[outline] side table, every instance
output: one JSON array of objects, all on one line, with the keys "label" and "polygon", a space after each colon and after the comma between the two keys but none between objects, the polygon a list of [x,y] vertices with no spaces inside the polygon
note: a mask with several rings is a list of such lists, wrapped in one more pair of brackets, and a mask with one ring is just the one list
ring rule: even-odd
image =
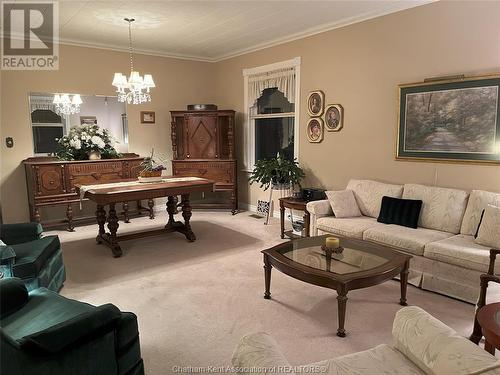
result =
[{"label": "side table", "polygon": [[483,335],[485,339],[485,350],[489,352],[490,354],[495,355],[495,349],[500,349],[500,303],[491,303],[493,304],[488,304],[479,309],[477,313],[477,318],[478,322],[481,327]]},{"label": "side table", "polygon": [[285,232],[285,208],[299,210],[304,212],[303,219],[304,221],[305,237],[309,237],[310,225],[310,215],[306,208],[307,200],[299,198],[289,197],[279,198],[280,206],[280,214],[281,234],[281,238],[284,239],[286,234],[290,238],[297,238],[301,236],[295,235],[290,231]]}]

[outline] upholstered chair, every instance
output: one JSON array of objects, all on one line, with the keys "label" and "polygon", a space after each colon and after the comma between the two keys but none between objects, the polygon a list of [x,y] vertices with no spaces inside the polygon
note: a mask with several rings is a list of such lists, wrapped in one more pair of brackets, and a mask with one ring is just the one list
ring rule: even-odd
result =
[{"label": "upholstered chair", "polygon": [[0,365],[0,374],[21,375],[144,375],[144,369],[140,351],[139,335],[136,316],[132,313],[122,312],[111,303],[97,307],[64,297],[45,288],[40,288],[29,292],[20,278],[5,278],[0,281]]},{"label": "upholstered chair", "polygon": [[0,225],[0,259],[2,276],[13,276],[21,278],[26,285],[27,289],[32,290],[42,286],[54,291],[59,291],[62,287],[66,276],[62,256],[61,246],[58,236],[42,236],[43,229],[41,225],[36,223],[23,223],[19,224],[4,224]]}]

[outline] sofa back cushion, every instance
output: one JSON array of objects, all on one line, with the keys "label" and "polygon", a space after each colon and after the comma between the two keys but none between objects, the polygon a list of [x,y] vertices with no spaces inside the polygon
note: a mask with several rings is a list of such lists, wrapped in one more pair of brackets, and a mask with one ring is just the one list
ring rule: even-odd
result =
[{"label": "sofa back cushion", "polygon": [[346,188],[353,191],[359,207],[363,215],[375,218],[379,217],[382,199],[383,196],[387,196],[397,198],[401,198],[403,191],[403,186],[401,185],[388,184],[370,180],[350,180]]},{"label": "sofa back cushion", "polygon": [[422,200],[423,203],[419,222],[419,226],[430,229],[438,230],[456,234],[460,233],[460,228],[466,207],[469,193],[462,190],[445,188],[414,184],[404,184],[403,198],[410,199]]},{"label": "sofa back cushion", "polygon": [[474,235],[477,231],[481,216],[484,209],[489,205],[500,206],[500,194],[496,193],[478,190],[473,190],[470,195],[465,213],[461,227],[461,234],[468,235]]}]

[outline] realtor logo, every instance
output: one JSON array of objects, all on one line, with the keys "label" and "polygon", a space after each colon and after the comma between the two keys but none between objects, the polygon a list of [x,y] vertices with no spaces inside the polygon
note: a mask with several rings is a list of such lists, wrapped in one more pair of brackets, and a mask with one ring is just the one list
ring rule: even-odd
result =
[{"label": "realtor logo", "polygon": [[2,13],[2,51],[0,68],[6,70],[58,70],[59,36],[59,26],[58,3],[54,1],[39,1],[35,2],[17,1],[3,1],[1,5]]}]

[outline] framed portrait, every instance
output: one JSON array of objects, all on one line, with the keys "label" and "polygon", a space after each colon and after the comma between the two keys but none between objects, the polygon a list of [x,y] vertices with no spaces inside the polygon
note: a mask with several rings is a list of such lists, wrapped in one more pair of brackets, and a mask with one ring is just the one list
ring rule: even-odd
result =
[{"label": "framed portrait", "polygon": [[309,115],[313,117],[317,117],[322,115],[324,110],[324,94],[322,91],[318,90],[317,91],[313,91],[309,94],[307,102],[307,107]]},{"label": "framed portrait", "polygon": [[97,124],[97,120],[96,116],[80,116],[80,124],[83,125],[90,125]]},{"label": "framed portrait", "polygon": [[324,132],[324,124],[322,119],[320,118],[311,118],[308,122],[306,127],[307,135],[307,139],[312,143],[319,143],[323,140]]},{"label": "framed portrait", "polygon": [[337,132],[341,130],[343,126],[343,107],[339,104],[333,104],[327,106],[325,110],[325,114],[324,118],[326,130],[328,131]]},{"label": "framed portrait", "polygon": [[500,163],[500,121],[499,117],[500,107],[499,95],[500,87],[500,76],[485,76],[454,79],[399,85],[399,117],[396,159],[438,162]]},{"label": "framed portrait", "polygon": [[141,123],[146,124],[154,124],[155,122],[155,112],[151,111],[141,111],[140,114],[141,119]]}]

